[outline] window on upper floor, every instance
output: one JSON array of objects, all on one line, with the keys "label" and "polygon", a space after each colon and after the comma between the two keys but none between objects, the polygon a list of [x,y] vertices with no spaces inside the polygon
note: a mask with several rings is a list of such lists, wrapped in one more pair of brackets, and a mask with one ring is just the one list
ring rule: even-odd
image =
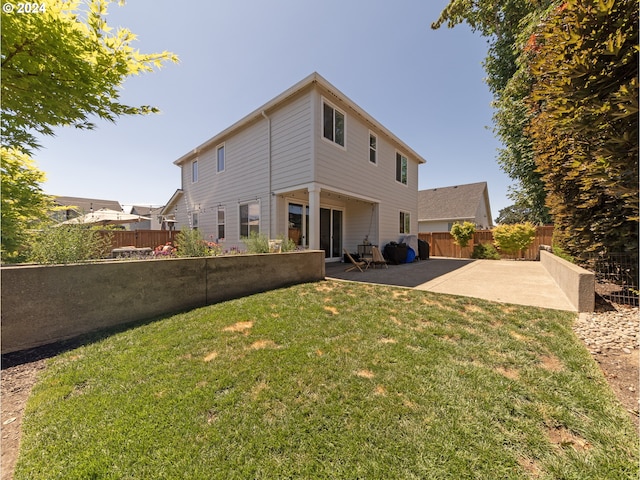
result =
[{"label": "window on upper floor", "polygon": [[370,132],[369,135],[369,159],[372,164],[377,164],[377,136],[374,134]]},{"label": "window on upper floor", "polygon": [[326,102],[323,101],[323,137],[343,147],[345,146],[345,114]]},{"label": "window on upper floor", "polygon": [[401,210],[399,220],[399,226],[400,230],[399,233],[404,234],[410,234],[410,213],[408,212],[402,212]]},{"label": "window on upper floor", "polygon": [[225,240],[225,207],[219,206],[217,210],[217,241],[220,242]]},{"label": "window on upper floor", "polygon": [[249,237],[252,232],[258,234],[260,230],[259,226],[260,222],[260,204],[258,201],[254,201],[240,205],[239,209],[240,213],[240,238]]},{"label": "window on upper floor", "polygon": [[192,183],[196,183],[198,180],[198,162],[199,161],[195,160],[191,163]]},{"label": "window on upper floor", "polygon": [[400,153],[396,152],[396,181],[397,181],[407,186],[408,168],[408,163],[407,158]]},{"label": "window on upper floor", "polygon": [[225,148],[224,144],[217,147],[217,172],[219,173],[224,171],[225,169]]}]

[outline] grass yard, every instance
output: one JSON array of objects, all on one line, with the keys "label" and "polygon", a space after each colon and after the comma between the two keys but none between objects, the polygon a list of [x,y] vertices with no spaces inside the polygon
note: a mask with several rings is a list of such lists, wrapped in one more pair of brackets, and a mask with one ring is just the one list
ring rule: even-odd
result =
[{"label": "grass yard", "polygon": [[636,479],[638,472],[638,437],[625,411],[618,405],[597,366],[571,330],[574,314],[380,286],[324,281],[256,295],[203,308],[119,332],[52,359],[30,396],[24,419],[21,451],[15,479],[373,479]]}]

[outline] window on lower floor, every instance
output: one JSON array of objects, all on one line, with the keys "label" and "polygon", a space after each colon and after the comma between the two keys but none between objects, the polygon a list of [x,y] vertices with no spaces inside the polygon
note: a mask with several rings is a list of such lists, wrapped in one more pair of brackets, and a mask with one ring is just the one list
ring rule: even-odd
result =
[{"label": "window on lower floor", "polygon": [[197,212],[192,212],[191,215],[191,227],[192,229],[196,229],[198,228],[199,216]]},{"label": "window on lower floor", "polygon": [[400,212],[399,223],[400,233],[403,234],[410,234],[410,213],[408,212]]},{"label": "window on lower floor", "polygon": [[217,241],[220,242],[225,240],[225,207],[219,206],[217,212]]},{"label": "window on lower floor", "polygon": [[260,230],[259,228],[260,220],[260,205],[258,201],[241,204],[240,207],[240,238],[249,237],[252,232],[258,234]]}]

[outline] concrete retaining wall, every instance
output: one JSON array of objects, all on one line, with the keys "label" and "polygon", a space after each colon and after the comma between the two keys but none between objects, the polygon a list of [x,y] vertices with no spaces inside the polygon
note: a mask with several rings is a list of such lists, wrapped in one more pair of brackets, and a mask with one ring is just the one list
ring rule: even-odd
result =
[{"label": "concrete retaining wall", "polygon": [[72,338],[89,332],[172,313],[295,284],[323,280],[325,275],[324,251],[307,251],[292,253],[116,262],[74,265],[2,267],[1,316],[1,353],[8,353]]},{"label": "concrete retaining wall", "polygon": [[569,300],[574,306],[578,312],[593,312],[595,307],[595,275],[589,271],[573,264],[544,250],[540,250],[540,261]]}]

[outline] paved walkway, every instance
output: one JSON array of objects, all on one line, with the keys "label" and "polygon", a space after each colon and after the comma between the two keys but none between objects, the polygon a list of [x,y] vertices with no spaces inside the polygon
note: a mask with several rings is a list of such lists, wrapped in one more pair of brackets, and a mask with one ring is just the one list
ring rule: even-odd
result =
[{"label": "paved walkway", "polygon": [[349,265],[342,263],[327,263],[326,268],[326,277],[370,283],[408,287],[427,291],[480,298],[494,301],[563,310],[577,311],[540,262],[526,261],[508,261],[456,259],[436,257],[429,260],[400,265],[389,265],[388,269],[378,267],[361,272],[357,271],[344,272]]}]

